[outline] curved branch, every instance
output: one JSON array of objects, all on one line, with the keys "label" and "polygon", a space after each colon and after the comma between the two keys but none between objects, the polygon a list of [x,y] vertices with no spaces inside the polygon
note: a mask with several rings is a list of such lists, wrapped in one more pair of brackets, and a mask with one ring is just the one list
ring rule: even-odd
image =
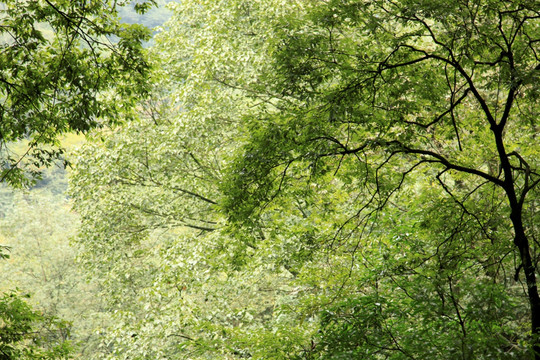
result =
[{"label": "curved branch", "polygon": [[441,155],[432,151],[420,149],[416,149],[410,148],[398,141],[394,140],[387,143],[387,144],[392,145],[396,145],[400,148],[398,151],[403,153],[410,154],[415,154],[429,156],[435,159],[423,159],[423,161],[428,162],[434,162],[439,163],[450,169],[470,174],[476,175],[485,179],[499,186],[503,187],[504,183],[502,180],[482,171],[453,163]]}]

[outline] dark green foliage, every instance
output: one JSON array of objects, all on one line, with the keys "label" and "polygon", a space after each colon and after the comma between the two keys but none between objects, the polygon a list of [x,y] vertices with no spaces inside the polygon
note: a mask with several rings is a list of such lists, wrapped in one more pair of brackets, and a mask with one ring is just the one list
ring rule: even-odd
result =
[{"label": "dark green foliage", "polygon": [[66,339],[69,335],[69,324],[61,321],[55,318],[41,313],[32,309],[26,300],[29,296],[12,292],[3,295],[0,299],[0,359],[4,360],[57,359],[67,359],[72,348]]},{"label": "dark green foliage", "polygon": [[[305,246],[305,237],[294,237],[284,221],[274,230],[274,224],[286,209],[294,214],[295,195],[303,191],[301,212],[307,221],[334,216],[334,236],[322,231],[309,237],[321,245],[315,250],[350,259],[350,272],[328,306],[321,300],[321,336],[305,347],[323,358],[469,358],[482,359],[527,357],[540,350],[536,337],[540,330],[540,305],[535,276],[538,259],[537,227],[533,223],[539,208],[534,199],[539,183],[537,132],[537,87],[528,80],[538,72],[540,2],[521,3],[497,1],[335,1],[310,4],[303,15],[288,19],[287,26],[272,41],[272,73],[266,76],[266,87],[283,96],[275,114],[248,117],[247,140],[230,168],[228,182],[223,185],[225,211],[235,225],[264,232],[270,229]],[[318,205],[321,194],[342,193],[350,196],[330,199],[346,217],[341,218]],[[527,302],[533,337],[525,329]],[[519,278],[523,275],[527,285],[520,289]],[[380,313],[375,315],[373,302],[380,304]],[[312,266],[313,256],[309,256],[303,266]]]},{"label": "dark green foliage", "polygon": [[[68,132],[84,132],[115,119],[119,113],[128,111],[134,100],[146,91],[145,78],[149,67],[144,57],[141,42],[149,39],[150,31],[141,25],[126,25],[119,22],[114,1],[27,1],[9,0],[0,3],[0,14],[2,25],[0,29],[1,50],[0,59],[0,150],[2,165],[0,180],[18,186],[25,186],[29,179],[38,175],[40,166],[49,166],[53,160],[62,157],[63,152],[57,140],[58,135]],[[23,139],[28,141],[27,149],[22,153],[14,153],[8,149],[10,142]],[[23,156],[27,158],[28,169],[23,160]]]}]

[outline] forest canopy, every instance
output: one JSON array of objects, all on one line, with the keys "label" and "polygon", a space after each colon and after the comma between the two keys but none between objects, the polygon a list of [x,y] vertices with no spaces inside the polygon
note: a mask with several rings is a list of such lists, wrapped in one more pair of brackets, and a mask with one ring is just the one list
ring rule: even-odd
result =
[{"label": "forest canopy", "polygon": [[[99,113],[107,126],[92,130],[85,144],[67,158],[73,165],[69,179],[72,207],[81,220],[75,240],[79,260],[101,301],[98,312],[104,315],[91,359],[540,359],[540,299],[537,288],[539,203],[538,86],[540,39],[540,1],[324,0],[188,0],[166,4],[173,16],[158,30],[149,49],[137,48],[146,61],[144,98],[123,97],[122,83],[117,91],[128,110]],[[118,68],[128,82],[134,71]],[[110,98],[102,106],[120,106]]]}]

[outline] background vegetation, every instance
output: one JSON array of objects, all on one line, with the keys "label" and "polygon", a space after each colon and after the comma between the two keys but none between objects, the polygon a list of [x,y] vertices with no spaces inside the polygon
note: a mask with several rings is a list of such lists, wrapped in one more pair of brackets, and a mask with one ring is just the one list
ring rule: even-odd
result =
[{"label": "background vegetation", "polygon": [[[540,68],[540,3],[492,1],[383,1],[185,0],[142,15],[123,7],[118,11],[124,20],[154,26],[167,19],[144,50],[138,45],[150,35],[138,27],[128,42],[114,43],[141,57],[132,69],[117,68],[118,87],[99,89],[98,94],[117,94],[100,100],[107,110],[89,114],[84,130],[70,124],[51,132],[55,140],[44,145],[65,150],[49,154],[70,164],[68,186],[65,171],[45,158],[33,163],[29,154],[31,171],[12,172],[3,180],[29,188],[23,192],[1,188],[0,242],[3,246],[1,267],[0,350],[6,358],[144,359],[540,359],[540,299],[537,288],[538,240],[538,72]],[[25,132],[3,138],[8,154],[22,154],[35,145]],[[74,136],[56,140],[61,132],[92,130],[78,147]],[[25,128],[41,135],[41,123],[29,122]],[[40,102],[55,109],[46,96]],[[24,138],[28,143],[7,142]]]}]

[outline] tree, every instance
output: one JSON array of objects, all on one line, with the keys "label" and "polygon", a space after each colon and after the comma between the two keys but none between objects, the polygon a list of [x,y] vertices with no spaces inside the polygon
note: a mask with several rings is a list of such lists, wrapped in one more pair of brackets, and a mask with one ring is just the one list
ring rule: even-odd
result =
[{"label": "tree", "polygon": [[[0,180],[16,187],[26,187],[39,178],[41,169],[62,158],[63,151],[58,140],[59,135],[70,132],[82,132],[104,125],[105,118],[110,120],[120,113],[128,114],[135,98],[145,93],[148,67],[140,41],[149,39],[150,31],[143,26],[122,24],[118,19],[116,6],[126,2],[108,1],[38,1],[9,0],[0,2],[0,155],[1,159]],[[36,335],[35,326],[53,324],[57,321],[32,310],[24,300],[13,292],[1,298],[2,312],[2,358],[62,358],[67,356],[68,348],[63,341],[56,341],[54,337],[41,339]],[[12,150],[13,143],[23,139],[28,143],[24,152],[16,153]],[[141,1],[134,7],[139,11],[146,11],[155,1]],[[58,343],[58,349],[43,351],[40,343],[48,341],[44,347]],[[0,259],[6,259],[5,247],[0,245]]]},{"label": "tree", "polygon": [[[483,259],[474,255],[480,263],[505,268],[504,259],[510,243],[520,259],[515,271],[516,280],[523,273],[530,312],[530,345],[536,359],[540,358],[540,302],[536,280],[538,207],[535,200],[540,180],[538,169],[537,124],[538,89],[535,83],[540,69],[538,54],[540,4],[536,2],[468,1],[327,1],[307,3],[303,16],[289,17],[281,35],[274,40],[273,71],[267,78],[266,88],[288,99],[289,103],[279,112],[253,118],[248,141],[238,158],[224,190],[228,195],[225,204],[231,220],[244,226],[248,218],[250,226],[265,226],[279,207],[271,206],[280,198],[287,200],[304,185],[307,203],[322,190],[318,187],[309,188],[309,183],[321,184],[328,180],[357,198],[351,217],[338,226],[332,245],[352,236],[364,237],[380,228],[375,223],[403,206],[404,214],[414,209],[401,193],[420,196],[427,191],[424,184],[433,182],[455,206],[451,211],[430,211],[422,221],[434,223],[432,233],[437,245],[427,242],[419,248],[423,265],[448,244],[461,242],[472,247],[440,257],[440,267],[454,257],[464,260],[473,254],[481,238],[493,245]],[[355,306],[363,306],[357,302],[343,307],[340,316],[322,318],[334,338],[340,330],[340,341],[366,324],[346,321]],[[415,358],[390,334],[389,344],[370,345],[382,351]],[[461,317],[462,307],[451,290],[457,321],[465,338],[476,320]],[[381,326],[392,322],[389,308],[377,320]],[[370,343],[349,344],[348,351],[359,351]],[[442,279],[452,289],[452,276]],[[473,353],[464,350],[460,355],[468,359]],[[499,232],[505,227],[512,228],[512,234]],[[330,353],[325,344],[319,351]],[[493,282],[507,281],[494,276]],[[475,238],[468,237],[467,232],[474,232]],[[484,202],[489,195],[493,202]]]},{"label": "tree", "polygon": [[94,142],[87,144],[76,157],[71,183],[75,207],[82,217],[82,227],[78,240],[85,249],[85,266],[95,274],[109,274],[103,281],[103,293],[114,312],[115,324],[104,331],[104,341],[112,345],[111,358],[149,357],[238,358],[263,354],[268,358],[281,358],[296,351],[314,327],[305,326],[314,322],[295,321],[296,290],[290,272],[265,260],[275,255],[263,248],[259,260],[249,263],[246,251],[249,245],[225,232],[224,219],[217,209],[221,194],[219,187],[228,157],[238,145],[237,138],[242,116],[254,110],[259,101],[246,97],[245,91],[232,87],[255,82],[259,67],[265,64],[263,53],[253,52],[265,43],[262,38],[248,35],[253,31],[270,31],[268,22],[256,21],[259,16],[266,16],[266,7],[246,6],[229,11],[234,5],[226,2],[206,1],[203,8],[198,0],[171,5],[176,13],[166,26],[167,30],[156,37],[153,53],[158,59],[154,97],[140,107],[143,111],[138,119],[115,129],[96,133]]},{"label": "tree", "polygon": [[[534,75],[537,30],[536,5],[492,2],[374,1],[187,1],[172,5],[177,12],[156,44],[164,71],[158,77],[162,110],[116,130],[97,134],[106,141],[89,145],[79,156],[72,181],[74,200],[82,218],[81,243],[87,247],[86,261],[95,273],[114,273],[104,284],[112,306],[119,307],[117,326],[108,333],[119,357],[169,356],[334,359],[338,358],[395,359],[435,358],[528,359],[537,343],[529,322],[527,291],[521,288],[521,253],[514,243],[513,219],[506,184],[511,182],[521,197],[523,229],[531,241],[530,256],[536,263],[537,183],[535,133],[535,86],[518,74]],[[508,50],[504,39],[510,39],[513,61],[507,55],[491,57],[497,45]],[[506,176],[497,141],[503,141],[512,177]],[[505,115],[504,132],[495,134]],[[488,119],[497,119],[493,130]]]},{"label": "tree", "polygon": [[[145,78],[148,68],[140,41],[149,39],[150,31],[143,26],[122,24],[118,18],[115,1],[28,1],[10,0],[0,3],[1,25],[0,29],[1,49],[0,63],[3,70],[0,79],[0,133],[2,164],[1,180],[17,186],[26,185],[31,178],[38,175],[40,166],[49,164],[61,156],[63,152],[57,139],[58,135],[69,132],[83,132],[103,124],[104,119],[112,120],[121,112],[125,112],[139,95],[145,92]],[[9,143],[23,139],[28,141],[27,149],[22,153],[11,153]],[[144,1],[135,6],[138,11],[145,11],[154,1]]]}]

